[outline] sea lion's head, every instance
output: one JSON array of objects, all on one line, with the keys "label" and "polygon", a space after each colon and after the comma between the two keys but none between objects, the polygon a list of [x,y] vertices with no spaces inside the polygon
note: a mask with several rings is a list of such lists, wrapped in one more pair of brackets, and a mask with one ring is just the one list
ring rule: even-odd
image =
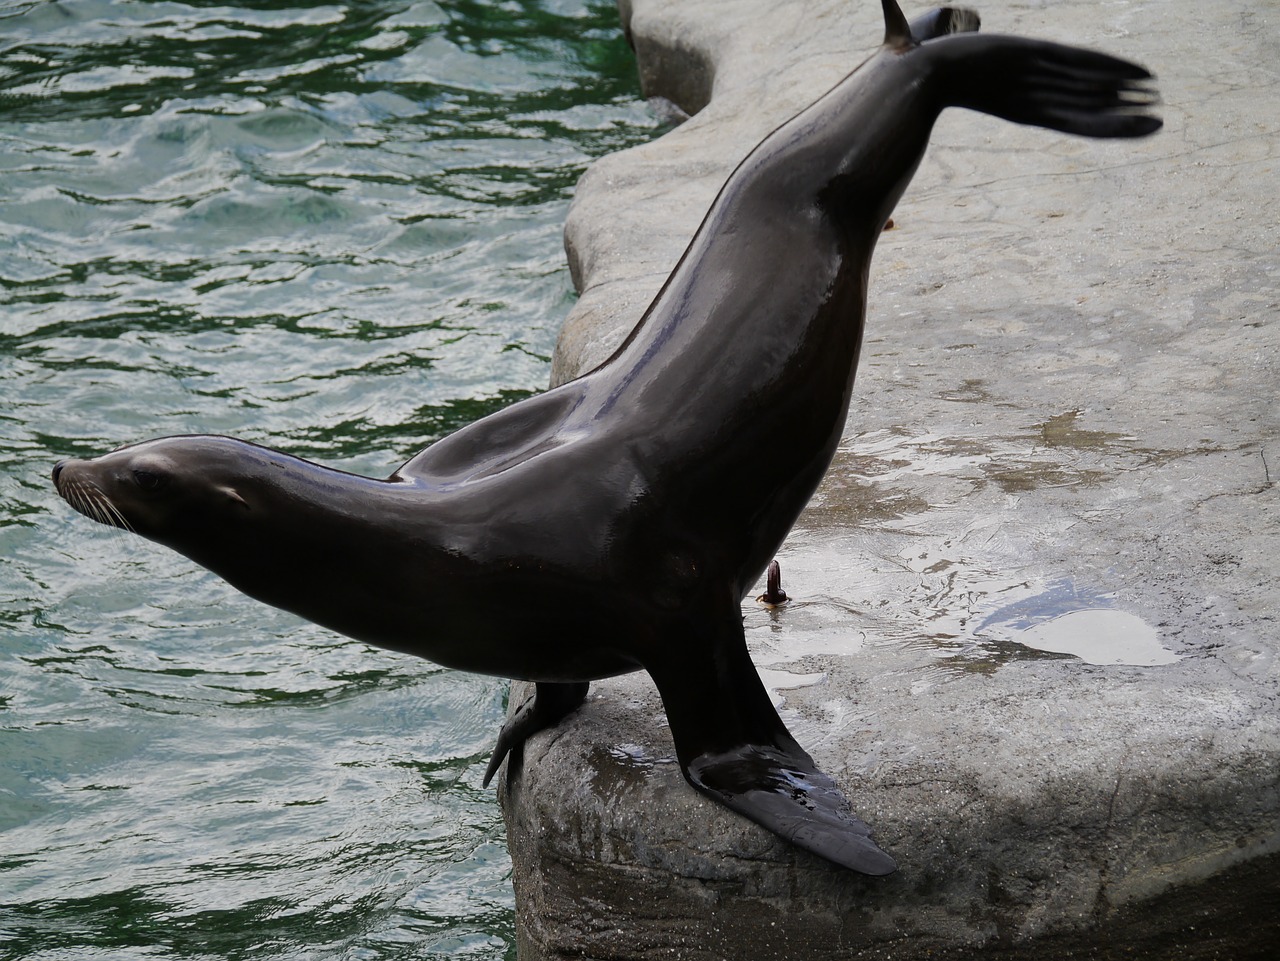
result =
[{"label": "sea lion's head", "polygon": [[[391,511],[388,532],[379,529],[388,502],[377,495],[400,486],[325,467],[266,447],[224,436],[183,434],[122,447],[96,458],[62,460],[52,470],[55,490],[74,510],[106,526],[128,530],[172,549],[216,573],[247,594],[353,636],[370,634],[364,626],[373,616],[347,596],[375,596],[403,556],[395,550],[395,531],[404,526],[405,514]],[[407,539],[420,552],[419,541]]]},{"label": "sea lion's head", "polygon": [[54,466],[51,478],[58,493],[74,509],[98,523],[127,530],[187,553],[190,545],[212,529],[224,529],[253,510],[255,478],[260,475],[271,452],[255,445],[225,437],[194,435],[162,438],[122,447],[94,459],[65,459]]}]

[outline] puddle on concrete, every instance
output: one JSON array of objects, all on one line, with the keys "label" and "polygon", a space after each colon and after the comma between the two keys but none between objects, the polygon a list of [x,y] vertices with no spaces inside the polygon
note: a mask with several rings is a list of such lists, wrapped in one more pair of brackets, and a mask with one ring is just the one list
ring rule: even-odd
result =
[{"label": "puddle on concrete", "polygon": [[668,768],[678,763],[674,754],[655,756],[641,746],[631,743],[613,745],[605,743],[593,743],[588,752],[586,768],[591,777],[592,789],[595,795],[620,799],[646,789],[646,784],[659,773],[659,768]]},{"label": "puddle on concrete", "polygon": [[[1014,661],[1074,658],[1092,665],[1158,666],[1174,663],[1180,658],[1162,645],[1157,630],[1136,614],[1115,607],[1115,593],[1063,579],[1045,582],[1011,573],[996,573],[967,566],[962,557],[940,558],[932,551],[914,552],[912,558],[894,558],[892,564],[855,573],[846,557],[839,562],[831,553],[822,551],[784,557],[784,586],[794,598],[778,610],[748,604],[744,610],[748,643],[775,705],[785,701],[786,691],[825,683],[830,658],[856,656],[861,650],[899,644],[907,655],[902,668],[915,675],[912,691],[925,689],[955,674],[991,673]],[[829,595],[804,593],[806,587],[834,589],[837,581],[847,585],[847,598],[838,600]]]},{"label": "puddle on concrete", "polygon": [[1178,656],[1161,645],[1157,631],[1136,615],[1123,611],[1104,609],[1089,609],[1066,613],[1014,634],[1010,640],[1036,650],[1073,655],[1090,664],[1113,665],[1153,666],[1173,663],[1179,660]]},{"label": "puddle on concrete", "polygon": [[1117,444],[1131,446],[1136,442],[1134,437],[1106,431],[1085,430],[1075,425],[1083,411],[1076,409],[1050,418],[1044,423],[1037,426],[1040,432],[1042,442],[1049,447],[1067,447],[1082,450],[1100,450]]},{"label": "puddle on concrete", "polygon": [[[852,443],[840,448],[819,492],[806,510],[805,522],[815,527],[847,525],[880,525],[929,512],[937,503],[937,482],[944,479],[970,485],[975,492],[990,484],[1012,496],[1047,488],[1100,487],[1118,472],[1144,464],[1161,462],[1189,452],[1162,451],[1144,448],[1134,436],[1109,431],[1086,429],[1079,424],[1086,411],[1074,409],[1023,426],[1019,432],[1008,436],[920,433],[904,427],[873,430],[858,436]],[[965,402],[988,399],[981,381],[970,379],[944,396],[950,401]]]},{"label": "puddle on concrete", "polygon": [[983,618],[974,631],[976,637],[986,637],[1047,653],[1072,655],[1090,664],[1148,666],[1174,663],[1180,658],[1162,646],[1157,630],[1132,612],[1112,609],[1113,593],[1080,588],[1073,580],[1063,579],[1051,583],[1037,593],[1002,607]]},{"label": "puddle on concrete", "polygon": [[825,671],[803,674],[772,668],[758,668],[758,672],[776,709],[780,708],[785,700],[785,695],[778,693],[811,686],[825,682],[828,676]]},{"label": "puddle on concrete", "polygon": [[[1097,665],[1159,666],[1177,662],[1177,655],[1163,646],[1158,631],[1114,593],[1124,576],[1099,570],[1094,581],[1046,578],[1043,569],[1026,569],[1039,545],[1072,544],[1082,519],[1077,509],[1058,509],[1063,499],[1028,497],[1047,488],[1103,488],[1116,476],[1137,467],[1188,453],[1150,450],[1129,434],[1092,428],[1086,410],[1070,409],[1027,419],[1007,436],[923,431],[905,426],[866,431],[838,451],[833,467],[782,553],[783,585],[793,600],[779,610],[767,611],[749,603],[744,610],[748,643],[776,701],[790,689],[822,684],[834,658],[875,654],[884,671],[886,648],[902,646],[901,671],[926,687],[961,674],[990,674],[1016,661],[1063,659]],[[983,382],[969,379],[947,396],[952,400],[988,400]],[[1075,498],[1095,514],[1109,509],[1108,494]]]},{"label": "puddle on concrete", "polygon": [[605,749],[615,762],[639,772],[650,772],[658,761],[639,745],[627,743],[627,744],[608,745]]}]

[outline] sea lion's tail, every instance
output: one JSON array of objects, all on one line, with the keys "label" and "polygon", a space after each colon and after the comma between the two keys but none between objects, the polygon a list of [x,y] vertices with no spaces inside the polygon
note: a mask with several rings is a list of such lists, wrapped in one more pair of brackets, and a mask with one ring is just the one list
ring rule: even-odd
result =
[{"label": "sea lion's tail", "polygon": [[1150,135],[1162,127],[1162,121],[1147,110],[1159,101],[1152,84],[1153,75],[1142,66],[1098,52],[1049,42],[996,35],[954,34],[912,53],[936,58],[940,74],[936,86],[944,106],[965,107],[1016,122],[1084,136],[1102,138],[1137,137]]}]

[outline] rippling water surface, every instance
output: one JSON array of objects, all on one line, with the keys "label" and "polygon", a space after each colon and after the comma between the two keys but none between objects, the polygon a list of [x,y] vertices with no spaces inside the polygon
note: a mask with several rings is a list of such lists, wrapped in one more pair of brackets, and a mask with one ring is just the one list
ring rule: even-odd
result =
[{"label": "rippling water surface", "polygon": [[0,959],[514,957],[509,865],[495,798],[478,783],[503,710],[504,685],[353,643],[244,598],[172,552],[94,525],[58,502],[47,479],[52,462],[165,433],[228,432],[349,470],[384,475],[428,441],[545,386],[554,337],[572,298],[559,235],[571,188],[590,158],[653,136],[610,1],[475,2],[0,2],[0,654]]}]

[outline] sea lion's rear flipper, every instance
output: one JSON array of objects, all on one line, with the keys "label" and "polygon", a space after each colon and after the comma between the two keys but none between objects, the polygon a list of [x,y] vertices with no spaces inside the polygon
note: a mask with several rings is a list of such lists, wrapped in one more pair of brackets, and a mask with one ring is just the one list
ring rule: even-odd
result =
[{"label": "sea lion's rear flipper", "polygon": [[583,703],[589,688],[589,683],[548,683],[538,682],[534,697],[525,702],[504,724],[500,731],[495,748],[483,780],[483,785],[487,787],[508,753],[514,752],[513,759],[518,755],[527,738],[540,731],[553,726]]},{"label": "sea lion's rear flipper", "polygon": [[809,754],[793,739],[778,715],[747,653],[740,614],[736,609],[702,636],[690,638],[669,665],[648,666],[662,697],[684,776],[695,789],[791,842],[837,864],[870,875],[884,875],[896,870],[895,862],[870,839],[870,827],[852,813],[849,803],[833,780],[817,768]]},{"label": "sea lion's rear flipper", "polygon": [[1162,127],[1162,120],[1145,111],[1160,101],[1151,85],[1152,75],[1142,66],[1095,51],[1048,42],[1007,36],[966,33],[950,35],[909,52],[933,60],[937,72],[934,86],[945,105],[964,107],[1016,122],[1089,137],[1112,138],[1147,136]]}]

